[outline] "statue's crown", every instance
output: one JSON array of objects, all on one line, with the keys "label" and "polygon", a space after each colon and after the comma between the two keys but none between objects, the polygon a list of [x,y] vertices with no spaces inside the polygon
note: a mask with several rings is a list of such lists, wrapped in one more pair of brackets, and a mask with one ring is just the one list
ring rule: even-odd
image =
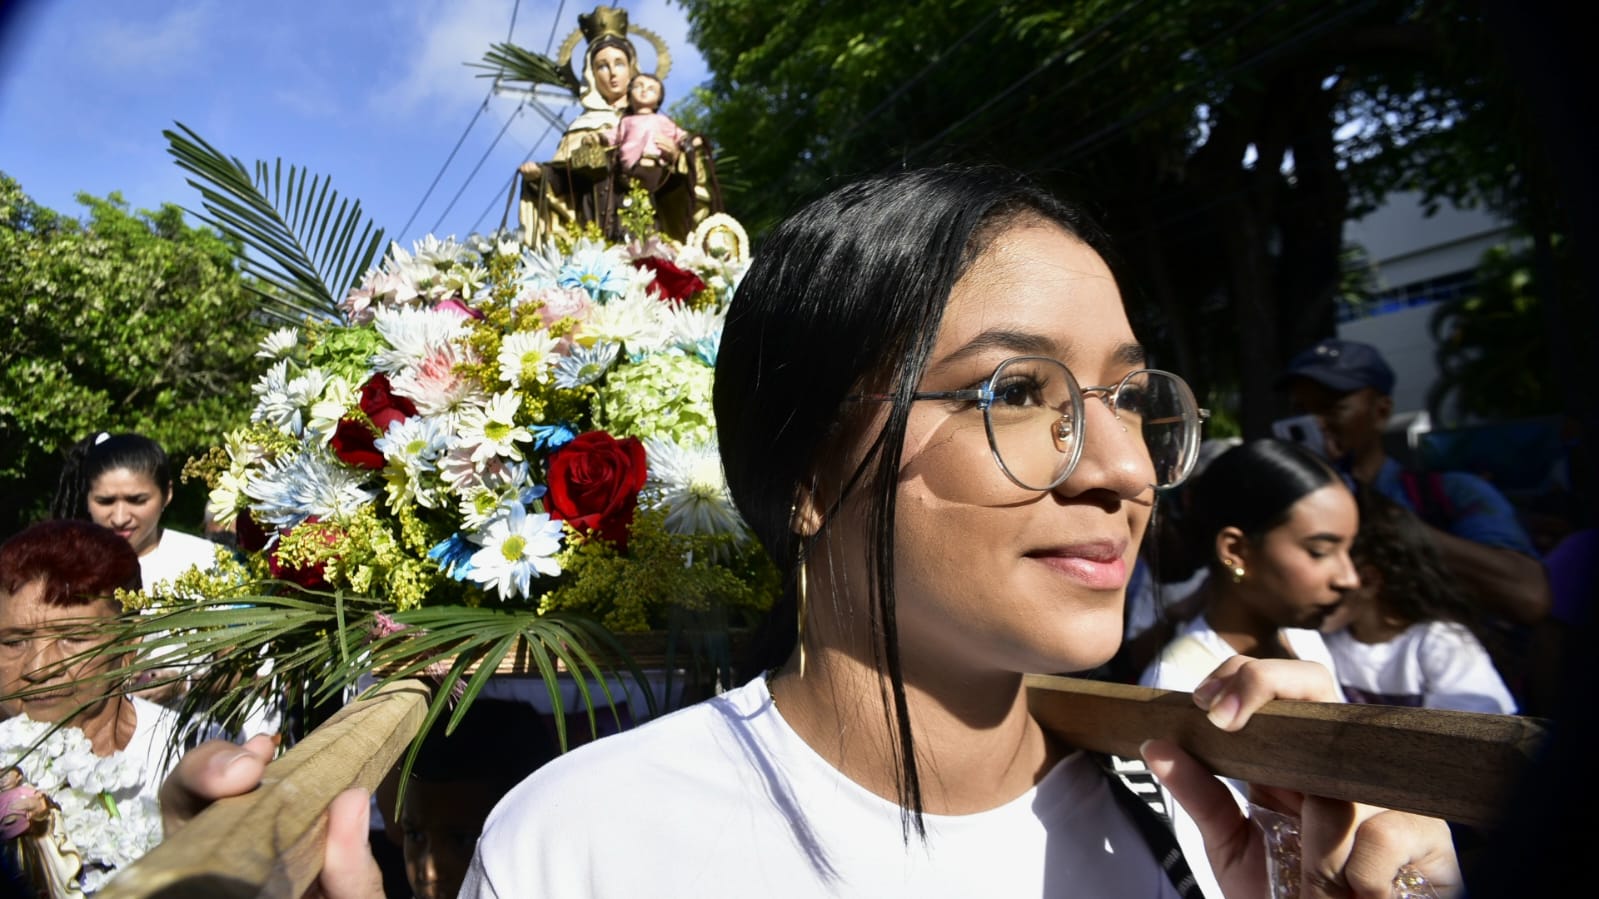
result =
[{"label": "statue's crown", "polygon": [[580,29],[586,41],[591,43],[605,36],[628,37],[628,15],[625,10],[606,6],[598,6],[591,14],[579,14],[578,19]]}]

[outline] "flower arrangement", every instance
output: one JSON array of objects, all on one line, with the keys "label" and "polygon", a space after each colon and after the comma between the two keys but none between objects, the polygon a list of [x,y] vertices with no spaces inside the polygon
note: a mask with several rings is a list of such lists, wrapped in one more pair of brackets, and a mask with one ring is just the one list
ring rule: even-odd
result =
[{"label": "flower arrangement", "polygon": [[455,606],[584,613],[616,633],[663,627],[677,611],[761,612],[776,592],[775,572],[735,511],[722,477],[711,405],[712,374],[725,311],[745,264],[660,238],[611,245],[592,232],[531,250],[511,238],[422,239],[408,252],[396,245],[342,302],[344,320],[281,328],[262,342],[264,364],[251,421],[187,471],[208,480],[212,518],[236,529],[245,559],[210,575],[192,575],[153,601],[160,606],[197,594],[213,597],[266,578],[369,597],[389,611]]},{"label": "flower arrangement", "polygon": [[0,771],[15,770],[21,781],[0,792],[0,839],[11,839],[38,829],[37,821],[48,820],[51,803],[59,813],[60,833],[41,833],[32,838],[57,841],[57,854],[77,852],[82,864],[77,881],[85,893],[94,894],[120,869],[152,849],[162,838],[161,820],[156,800],[139,794],[143,768],[138,761],[118,752],[106,757],[95,756],[88,738],[76,727],[63,727],[18,716],[0,722]]}]

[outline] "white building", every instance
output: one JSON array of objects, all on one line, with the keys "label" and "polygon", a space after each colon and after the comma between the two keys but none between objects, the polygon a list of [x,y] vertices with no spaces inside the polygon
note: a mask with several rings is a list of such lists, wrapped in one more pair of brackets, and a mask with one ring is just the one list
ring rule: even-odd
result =
[{"label": "white building", "polygon": [[1425,411],[1427,394],[1436,377],[1435,349],[1429,323],[1438,303],[1474,289],[1478,262],[1485,251],[1512,239],[1511,224],[1482,209],[1461,209],[1444,202],[1433,216],[1426,216],[1419,194],[1393,194],[1379,210],[1345,225],[1344,242],[1364,248],[1370,264],[1376,301],[1358,316],[1339,321],[1338,337],[1376,345],[1397,373],[1394,395],[1396,414]]}]

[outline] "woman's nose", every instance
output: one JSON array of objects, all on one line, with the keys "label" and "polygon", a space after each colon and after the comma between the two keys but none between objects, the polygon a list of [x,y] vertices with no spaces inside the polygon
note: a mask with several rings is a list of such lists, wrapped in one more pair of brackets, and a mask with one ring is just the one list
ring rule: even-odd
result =
[{"label": "woman's nose", "polygon": [[1088,395],[1084,400],[1084,418],[1081,429],[1081,439],[1085,442],[1076,469],[1063,485],[1076,492],[1092,489],[1108,490],[1123,498],[1131,498],[1150,490],[1155,479],[1155,472],[1140,430],[1129,426],[1118,418],[1104,398]]},{"label": "woman's nose", "polygon": [[1362,584],[1356,567],[1347,553],[1340,553],[1341,563],[1333,581],[1333,586],[1340,590],[1351,590],[1358,589]]}]

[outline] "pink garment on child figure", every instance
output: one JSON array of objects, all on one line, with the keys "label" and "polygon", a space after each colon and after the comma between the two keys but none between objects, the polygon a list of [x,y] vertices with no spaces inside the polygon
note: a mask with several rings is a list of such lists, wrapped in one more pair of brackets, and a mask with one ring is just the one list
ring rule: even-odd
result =
[{"label": "pink garment on child figure", "polygon": [[618,146],[623,169],[631,169],[645,157],[656,158],[660,156],[660,150],[656,143],[656,136],[663,136],[679,144],[689,135],[665,114],[653,113],[630,113],[622,116],[617,127],[604,132],[604,140]]}]

